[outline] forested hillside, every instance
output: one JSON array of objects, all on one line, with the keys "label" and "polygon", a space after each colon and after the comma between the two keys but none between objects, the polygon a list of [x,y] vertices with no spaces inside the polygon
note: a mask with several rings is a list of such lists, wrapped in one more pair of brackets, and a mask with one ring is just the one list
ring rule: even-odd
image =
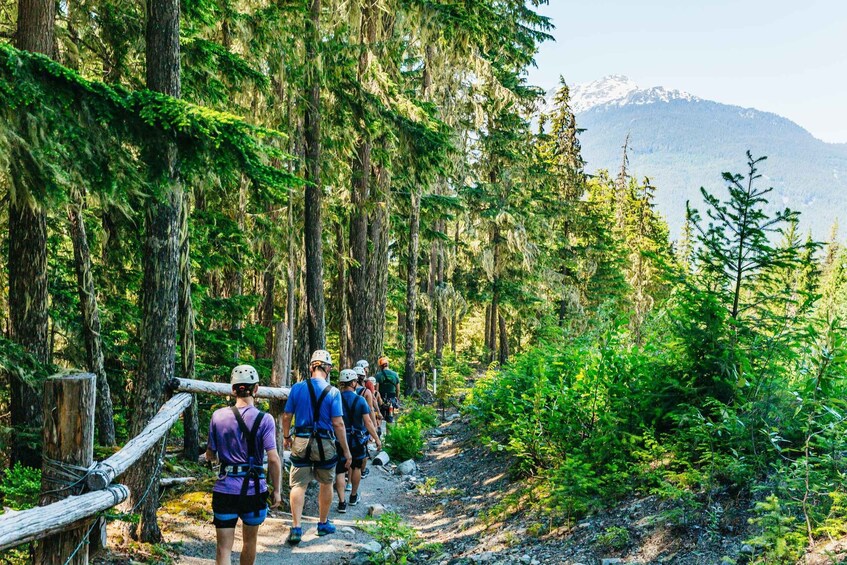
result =
[{"label": "forested hillside", "polygon": [[727,170],[746,149],[769,156],[769,162],[763,173],[766,183],[774,187],[778,193],[771,199],[776,208],[787,206],[802,212],[801,229],[811,230],[816,237],[825,239],[834,221],[841,218],[847,186],[847,153],[842,145],[821,141],[792,121],[775,114],[698,99],[661,101],[651,103],[596,106],[578,114],[579,125],[586,130],[582,137],[585,157],[589,170],[603,169],[616,170],[621,160],[622,147],[629,134],[628,156],[633,174],[649,176],[659,189],[656,205],[667,219],[674,234],[678,234],[684,219],[685,201],[690,200],[700,205],[699,189],[702,185],[714,191],[722,182],[716,171]]},{"label": "forested hillside", "polygon": [[[52,373],[82,369],[97,375],[97,444],[106,453],[138,434],[163,403],[172,376],[225,382],[234,364],[253,363],[266,383],[285,385],[305,376],[311,350],[329,348],[339,369],[386,354],[402,377],[404,395],[430,388],[433,369],[439,372],[438,396],[446,402],[478,371],[465,405],[486,445],[512,456],[514,476],[532,490],[532,505],[558,526],[631,496],[651,493],[684,504],[678,527],[709,523],[721,529],[719,506],[730,496],[752,510],[751,560],[790,563],[821,538],[846,536],[844,398],[846,258],[836,229],[826,244],[807,239],[799,214],[782,208],[784,193],[768,190],[777,157],[736,151],[733,167],[689,209],[677,242],[654,207],[664,188],[632,175],[625,157],[611,173],[588,176],[565,82],[542,116],[543,91],[525,82],[526,71],[553,24],[536,12],[543,0],[190,0],[68,0],[0,0],[0,229],[4,252],[0,261],[0,357],[4,507],[20,508],[38,497],[43,380]],[[124,477],[139,519],[125,521],[130,536],[145,542],[159,542],[158,491],[147,486],[161,470],[156,448]],[[214,401],[200,396],[181,424],[185,458],[196,463]]]}]

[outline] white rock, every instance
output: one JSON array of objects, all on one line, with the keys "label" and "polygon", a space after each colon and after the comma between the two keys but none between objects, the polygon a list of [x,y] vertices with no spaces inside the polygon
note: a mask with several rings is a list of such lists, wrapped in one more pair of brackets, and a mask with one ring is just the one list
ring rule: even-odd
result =
[{"label": "white rock", "polygon": [[369,507],[367,513],[368,515],[376,518],[384,514],[387,510],[382,504],[376,504]]},{"label": "white rock", "polygon": [[460,414],[456,413],[458,414],[453,414],[447,417],[447,421],[451,421],[450,422],[457,420],[461,418],[461,414]]},{"label": "white rock", "polygon": [[382,545],[376,541],[372,541],[364,544],[363,549],[369,553],[373,554],[378,553],[382,550]]},{"label": "white rock", "polygon": [[529,554],[524,554],[520,559],[521,563],[527,564],[531,564],[532,558]]},{"label": "white rock", "polygon": [[391,550],[395,552],[401,549],[401,548],[405,548],[407,544],[407,541],[403,539],[399,539],[391,542],[390,546]]},{"label": "white rock", "polygon": [[405,461],[397,466],[397,473],[401,475],[412,475],[416,472],[417,468],[415,461],[410,459]]},{"label": "white rock", "polygon": [[349,527],[343,527],[339,530],[343,533],[352,535],[355,534],[355,530],[353,528]]},{"label": "white rock", "polygon": [[444,435],[444,431],[439,428],[434,428],[433,430],[432,428],[431,434],[434,436],[439,436],[439,437]]}]

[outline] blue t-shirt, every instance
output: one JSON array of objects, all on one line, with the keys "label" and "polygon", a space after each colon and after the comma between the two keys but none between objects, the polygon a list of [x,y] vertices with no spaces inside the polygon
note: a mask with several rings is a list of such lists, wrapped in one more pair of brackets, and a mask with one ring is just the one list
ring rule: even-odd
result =
[{"label": "blue t-shirt", "polygon": [[[325,379],[319,378],[314,378],[299,382],[292,387],[284,409],[285,413],[294,414],[294,427],[311,427],[313,422],[313,413],[311,395],[307,387],[311,386],[315,392],[315,398],[319,399],[323,390],[329,385]],[[343,411],[340,393],[337,388],[332,387],[330,391],[321,403],[319,416],[314,425],[316,429],[333,431],[332,417],[343,417]]]},{"label": "blue t-shirt", "polygon": [[[367,431],[364,422],[364,416],[370,414],[370,408],[366,400],[355,392],[346,390],[341,394],[343,399],[342,405],[345,407],[344,419],[348,434],[351,430],[359,432]],[[346,407],[350,407],[351,414],[346,413]]]}]

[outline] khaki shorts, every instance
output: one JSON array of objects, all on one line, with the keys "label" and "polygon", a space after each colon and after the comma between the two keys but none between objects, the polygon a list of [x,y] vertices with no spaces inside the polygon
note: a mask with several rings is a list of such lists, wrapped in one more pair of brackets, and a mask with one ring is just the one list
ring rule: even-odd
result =
[{"label": "khaki shorts", "polygon": [[327,469],[314,469],[311,467],[298,467],[292,466],[290,472],[289,483],[291,487],[307,487],[313,478],[322,484],[332,484],[335,480],[335,466]]}]

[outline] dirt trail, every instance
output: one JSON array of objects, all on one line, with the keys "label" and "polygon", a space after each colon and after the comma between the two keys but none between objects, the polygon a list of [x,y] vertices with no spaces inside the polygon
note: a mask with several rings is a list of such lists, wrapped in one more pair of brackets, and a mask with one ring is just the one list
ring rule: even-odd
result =
[{"label": "dirt trail", "polygon": [[[289,513],[271,510],[271,516],[260,529],[256,565],[267,565],[279,563],[281,559],[296,559],[297,563],[305,565],[322,565],[337,564],[359,552],[372,539],[357,527],[357,521],[365,518],[369,507],[374,504],[382,504],[389,510],[398,510],[397,506],[408,496],[400,478],[389,474],[385,468],[373,467],[369,476],[362,481],[361,502],[356,506],[349,506],[347,514],[341,514],[336,511],[337,497],[333,503],[330,518],[338,529],[337,534],[320,537],[316,537],[317,511],[316,496],[310,497],[307,501],[303,522],[304,530],[303,541],[293,549],[285,543],[291,523]],[[215,527],[210,523],[188,522],[165,514],[161,519],[170,542],[181,542],[181,556],[176,563],[191,565],[215,564]],[[239,526],[234,547],[233,562],[237,562],[241,539]]]}]

